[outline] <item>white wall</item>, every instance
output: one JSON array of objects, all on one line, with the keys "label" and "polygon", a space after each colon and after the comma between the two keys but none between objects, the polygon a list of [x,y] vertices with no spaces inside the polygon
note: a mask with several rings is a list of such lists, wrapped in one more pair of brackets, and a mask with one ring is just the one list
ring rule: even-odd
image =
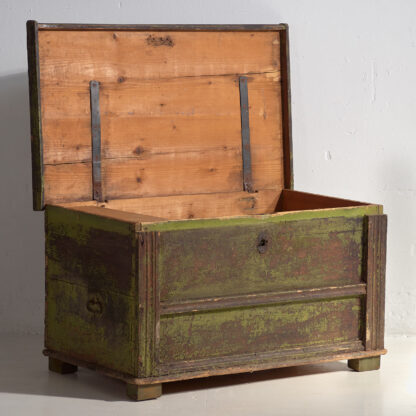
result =
[{"label": "white wall", "polygon": [[43,213],[32,213],[28,99],[25,21],[30,18],[43,22],[108,23],[290,23],[295,183],[296,189],[384,204],[389,217],[387,274],[386,324],[388,334],[416,334],[416,30],[416,1],[317,0],[313,1],[279,0],[180,0],[176,1],[142,0],[69,0],[0,0],[0,332],[41,332],[43,328],[44,272],[43,257]]}]

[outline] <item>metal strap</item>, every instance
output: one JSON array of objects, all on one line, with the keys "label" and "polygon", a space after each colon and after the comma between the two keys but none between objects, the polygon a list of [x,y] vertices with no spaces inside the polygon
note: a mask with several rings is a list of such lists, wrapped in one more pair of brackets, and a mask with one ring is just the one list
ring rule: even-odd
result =
[{"label": "metal strap", "polygon": [[248,192],[251,193],[255,192],[253,188],[252,179],[251,159],[250,142],[249,112],[248,95],[247,81],[247,77],[241,75],[239,78],[240,101],[241,123],[242,147],[243,169],[243,189]]},{"label": "metal strap", "polygon": [[92,170],[93,200],[103,202],[101,174],[101,125],[100,118],[99,95],[99,90],[100,82],[92,80],[94,81],[90,81],[90,93],[91,115],[92,150]]}]

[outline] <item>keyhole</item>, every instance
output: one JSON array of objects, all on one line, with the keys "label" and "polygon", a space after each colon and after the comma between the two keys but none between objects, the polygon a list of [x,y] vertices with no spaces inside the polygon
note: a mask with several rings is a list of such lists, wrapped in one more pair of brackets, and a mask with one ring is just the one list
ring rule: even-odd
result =
[{"label": "keyhole", "polygon": [[268,243],[268,239],[264,236],[259,236],[257,247],[258,252],[261,254],[265,253],[267,249]]}]

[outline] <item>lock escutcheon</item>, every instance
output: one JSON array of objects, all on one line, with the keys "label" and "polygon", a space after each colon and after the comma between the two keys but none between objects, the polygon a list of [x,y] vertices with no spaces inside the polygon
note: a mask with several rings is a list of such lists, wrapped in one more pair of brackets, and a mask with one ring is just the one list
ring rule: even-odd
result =
[{"label": "lock escutcheon", "polygon": [[264,254],[267,250],[268,249],[269,239],[266,233],[262,233],[258,236],[257,245],[257,249],[260,254]]}]

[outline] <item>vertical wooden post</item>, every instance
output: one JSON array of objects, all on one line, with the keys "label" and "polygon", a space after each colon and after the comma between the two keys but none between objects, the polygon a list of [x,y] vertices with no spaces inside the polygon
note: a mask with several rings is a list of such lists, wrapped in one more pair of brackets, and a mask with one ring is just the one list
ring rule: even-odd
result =
[{"label": "vertical wooden post", "polygon": [[385,298],[385,281],[386,249],[387,215],[372,215],[367,217],[368,224],[367,243],[366,281],[367,283],[366,309],[365,330],[365,349],[369,350],[384,349],[384,320]]},{"label": "vertical wooden post", "polygon": [[158,278],[156,269],[157,265],[158,237],[156,232],[138,232],[138,238],[139,242],[138,246],[139,254],[139,327],[139,355],[140,359],[139,366],[139,377],[146,377],[155,376],[158,360],[159,330],[159,295]]}]

